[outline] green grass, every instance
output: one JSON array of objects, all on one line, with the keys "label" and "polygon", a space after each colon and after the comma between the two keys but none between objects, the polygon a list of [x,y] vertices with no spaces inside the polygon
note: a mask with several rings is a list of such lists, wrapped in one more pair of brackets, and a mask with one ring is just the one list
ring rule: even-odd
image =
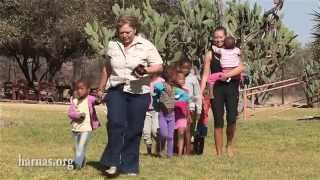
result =
[{"label": "green grass", "polygon": [[[239,120],[236,141],[236,156],[230,159],[226,156],[218,157],[214,155],[213,146],[212,127],[210,121],[209,135],[206,140],[205,154],[201,156],[195,156],[175,157],[171,159],[160,159],[141,155],[141,173],[136,179],[235,179],[252,179],[320,179],[320,121],[297,121],[297,119],[307,115],[320,115],[320,109],[293,109],[275,114],[278,109],[274,108],[258,112],[247,121]],[[17,167],[19,153],[24,158],[45,158],[60,159],[73,158],[73,144],[69,122],[66,116],[66,106],[58,105],[34,105],[1,103],[0,108],[0,121],[2,125],[0,129],[0,179],[105,179],[96,167],[106,143],[106,130],[104,126],[96,131],[91,139],[87,153],[89,164],[86,168],[80,171],[71,171],[61,167]],[[105,125],[103,107],[98,107],[100,119]],[[141,153],[145,153],[145,147],[141,146]]]}]

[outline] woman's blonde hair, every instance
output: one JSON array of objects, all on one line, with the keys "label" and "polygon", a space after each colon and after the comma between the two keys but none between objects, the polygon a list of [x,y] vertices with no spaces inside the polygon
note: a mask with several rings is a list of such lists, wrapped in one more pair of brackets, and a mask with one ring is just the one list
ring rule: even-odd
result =
[{"label": "woman's blonde hair", "polygon": [[121,16],[117,19],[116,28],[118,32],[119,30],[123,25],[128,24],[128,25],[136,30],[136,36],[139,32],[140,28],[140,24],[138,18],[137,18],[133,16]]}]

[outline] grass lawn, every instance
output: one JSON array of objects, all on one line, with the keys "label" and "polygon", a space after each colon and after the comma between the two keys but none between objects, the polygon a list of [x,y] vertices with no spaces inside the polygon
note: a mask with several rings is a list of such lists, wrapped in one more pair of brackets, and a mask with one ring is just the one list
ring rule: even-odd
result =
[{"label": "grass lawn", "polygon": [[[236,141],[236,157],[230,158],[225,156],[215,157],[213,149],[212,121],[210,122],[209,135],[206,140],[205,154],[201,156],[187,156],[179,158],[175,157],[171,159],[162,159],[141,155],[141,174],[135,179],[198,179],[202,180],[209,179],[235,179],[252,180],[263,179],[269,180],[274,179],[320,179],[320,121],[297,121],[297,119],[308,115],[320,115],[320,109],[292,109],[276,114],[277,108],[271,108],[258,112],[247,121],[239,120]],[[0,179],[104,179],[97,167],[98,162],[106,144],[106,130],[104,126],[96,131],[91,138],[87,154],[88,165],[82,171],[71,171],[63,167],[18,167],[19,153],[22,158],[44,159],[68,159],[73,157],[73,140],[71,134],[69,121],[66,116],[67,106],[59,105],[42,105],[20,104],[0,103]],[[104,125],[105,121],[103,107],[98,107],[100,119]],[[141,154],[145,154],[145,148],[141,145]]]}]

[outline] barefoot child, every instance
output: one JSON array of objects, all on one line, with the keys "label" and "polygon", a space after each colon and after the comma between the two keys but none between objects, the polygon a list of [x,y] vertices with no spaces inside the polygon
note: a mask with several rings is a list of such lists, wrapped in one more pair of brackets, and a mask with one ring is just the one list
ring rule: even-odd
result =
[{"label": "barefoot child", "polygon": [[179,62],[179,69],[185,76],[185,84],[189,94],[190,98],[189,107],[190,115],[191,115],[188,121],[186,132],[186,136],[185,143],[186,154],[191,154],[192,148],[193,150],[191,143],[192,139],[194,139],[194,132],[196,125],[198,119],[199,119],[201,111],[202,111],[202,104],[201,97],[202,97],[200,89],[200,85],[196,75],[191,72],[192,67],[192,63],[189,61],[184,59]]},{"label": "barefoot child", "polygon": [[[159,116],[159,110],[160,112],[159,106],[156,100],[153,100],[153,97],[155,97],[154,90],[154,86],[155,84],[164,82],[164,79],[154,74],[151,78],[150,89],[151,87],[151,102],[147,112],[144,124],[143,133],[143,138],[146,145],[147,150],[147,154],[150,155],[152,154],[152,138],[153,138],[157,141],[156,143],[158,146],[159,142]],[[157,153],[159,153],[159,147],[157,147]]]},{"label": "barefoot child", "polygon": [[185,85],[185,76],[182,72],[177,72],[176,76],[175,81],[177,87],[175,89],[175,94],[176,101],[174,110],[175,112],[175,128],[177,131],[177,141],[178,155],[182,155],[185,143],[185,139],[187,126],[189,115],[189,100],[190,100],[189,96],[188,91]]},{"label": "barefoot child", "polygon": [[75,151],[74,160],[73,165],[74,163],[74,169],[80,169],[84,167],[86,162],[85,153],[87,144],[92,131],[100,126],[94,106],[100,102],[93,96],[89,95],[89,83],[83,80],[78,80],[75,85],[75,97],[71,97],[71,104],[68,110],[68,115],[71,121],[72,129],[73,136],[75,141]]},{"label": "barefoot child", "polygon": [[[175,120],[174,108],[175,102],[175,88],[174,86],[175,68],[170,66],[165,68],[163,75],[163,80],[164,78],[165,82],[160,82],[155,84],[154,87],[154,101],[156,101],[159,106],[159,111],[160,109],[159,115],[160,137],[159,148],[161,152],[163,151],[165,144],[167,144],[167,157],[169,158],[173,156],[173,148],[174,142],[173,138],[174,134]],[[163,153],[158,154],[160,155]]]},{"label": "barefoot child", "polygon": [[211,101],[212,95],[211,97],[209,86],[206,86],[203,96],[202,105],[202,109],[200,117],[197,123],[196,131],[195,135],[194,146],[194,153],[198,155],[204,154],[203,153],[204,149],[205,137],[207,136],[208,126],[209,116],[208,116],[210,108],[211,108]]}]

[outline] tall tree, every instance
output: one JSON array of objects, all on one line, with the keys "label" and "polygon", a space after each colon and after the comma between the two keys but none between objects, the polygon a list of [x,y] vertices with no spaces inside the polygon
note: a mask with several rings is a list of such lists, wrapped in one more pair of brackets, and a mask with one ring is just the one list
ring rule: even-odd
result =
[{"label": "tall tree", "polygon": [[[63,63],[72,59],[76,58],[85,54],[87,45],[84,37],[83,26],[91,19],[96,17],[105,20],[110,16],[108,9],[111,9],[110,0],[84,1],[72,0],[68,1],[50,0],[9,0],[5,2],[0,0],[0,7],[3,11],[0,12],[0,30],[2,35],[0,45],[0,53],[14,59],[18,64],[28,82],[29,86],[33,86],[33,82],[47,78],[50,82],[60,69]],[[46,69],[42,74],[38,74],[42,66]]]}]

